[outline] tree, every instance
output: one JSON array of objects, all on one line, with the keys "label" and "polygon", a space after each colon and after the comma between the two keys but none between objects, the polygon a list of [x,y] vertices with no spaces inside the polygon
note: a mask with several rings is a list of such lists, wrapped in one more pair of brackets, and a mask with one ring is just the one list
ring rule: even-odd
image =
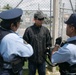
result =
[{"label": "tree", "polygon": [[12,9],[12,7],[8,4],[4,6],[3,9]]}]

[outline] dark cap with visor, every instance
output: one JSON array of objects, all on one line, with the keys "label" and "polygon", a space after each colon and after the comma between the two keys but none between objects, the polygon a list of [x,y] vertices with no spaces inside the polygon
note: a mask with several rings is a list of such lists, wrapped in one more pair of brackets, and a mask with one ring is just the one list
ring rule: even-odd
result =
[{"label": "dark cap with visor", "polygon": [[65,24],[71,25],[75,27],[76,27],[76,14],[71,14],[71,15],[67,21],[66,20]]},{"label": "dark cap with visor", "polygon": [[34,15],[35,20],[36,19],[43,20],[44,18],[44,13],[40,10],[38,10]]}]

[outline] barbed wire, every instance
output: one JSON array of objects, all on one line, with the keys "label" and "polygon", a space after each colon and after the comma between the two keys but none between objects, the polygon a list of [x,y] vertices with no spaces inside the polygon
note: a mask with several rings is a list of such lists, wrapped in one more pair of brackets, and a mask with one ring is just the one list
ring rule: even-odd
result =
[{"label": "barbed wire", "polygon": [[23,0],[22,0],[16,5],[15,9],[16,8],[21,4]]}]

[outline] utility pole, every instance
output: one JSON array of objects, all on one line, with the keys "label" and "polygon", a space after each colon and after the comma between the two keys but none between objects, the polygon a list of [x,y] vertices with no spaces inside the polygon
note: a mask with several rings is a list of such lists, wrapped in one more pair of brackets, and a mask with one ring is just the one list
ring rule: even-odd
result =
[{"label": "utility pole", "polygon": [[[58,30],[59,26],[58,28],[59,24],[59,0],[53,0],[53,19],[52,32],[52,38],[53,36],[52,41],[53,39],[52,43],[54,47],[55,44],[55,40],[58,36]],[[56,67],[53,67],[52,71],[55,72],[56,71]]]},{"label": "utility pole", "polygon": [[52,26],[53,30],[52,28],[53,32],[52,30],[53,42],[53,46],[55,44],[55,40],[58,36],[58,31],[59,19],[59,0],[53,0],[53,17],[54,15],[53,24],[53,28]]}]

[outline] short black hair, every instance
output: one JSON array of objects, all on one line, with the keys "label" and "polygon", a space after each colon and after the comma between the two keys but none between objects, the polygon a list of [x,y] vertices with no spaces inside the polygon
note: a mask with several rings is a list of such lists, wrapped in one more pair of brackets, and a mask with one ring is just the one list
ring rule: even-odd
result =
[{"label": "short black hair", "polygon": [[13,19],[5,20],[3,19],[0,24],[1,26],[2,27],[8,30],[11,30],[11,25],[13,22],[14,26],[17,26],[17,22],[20,22],[21,18],[21,16],[18,17]]}]

